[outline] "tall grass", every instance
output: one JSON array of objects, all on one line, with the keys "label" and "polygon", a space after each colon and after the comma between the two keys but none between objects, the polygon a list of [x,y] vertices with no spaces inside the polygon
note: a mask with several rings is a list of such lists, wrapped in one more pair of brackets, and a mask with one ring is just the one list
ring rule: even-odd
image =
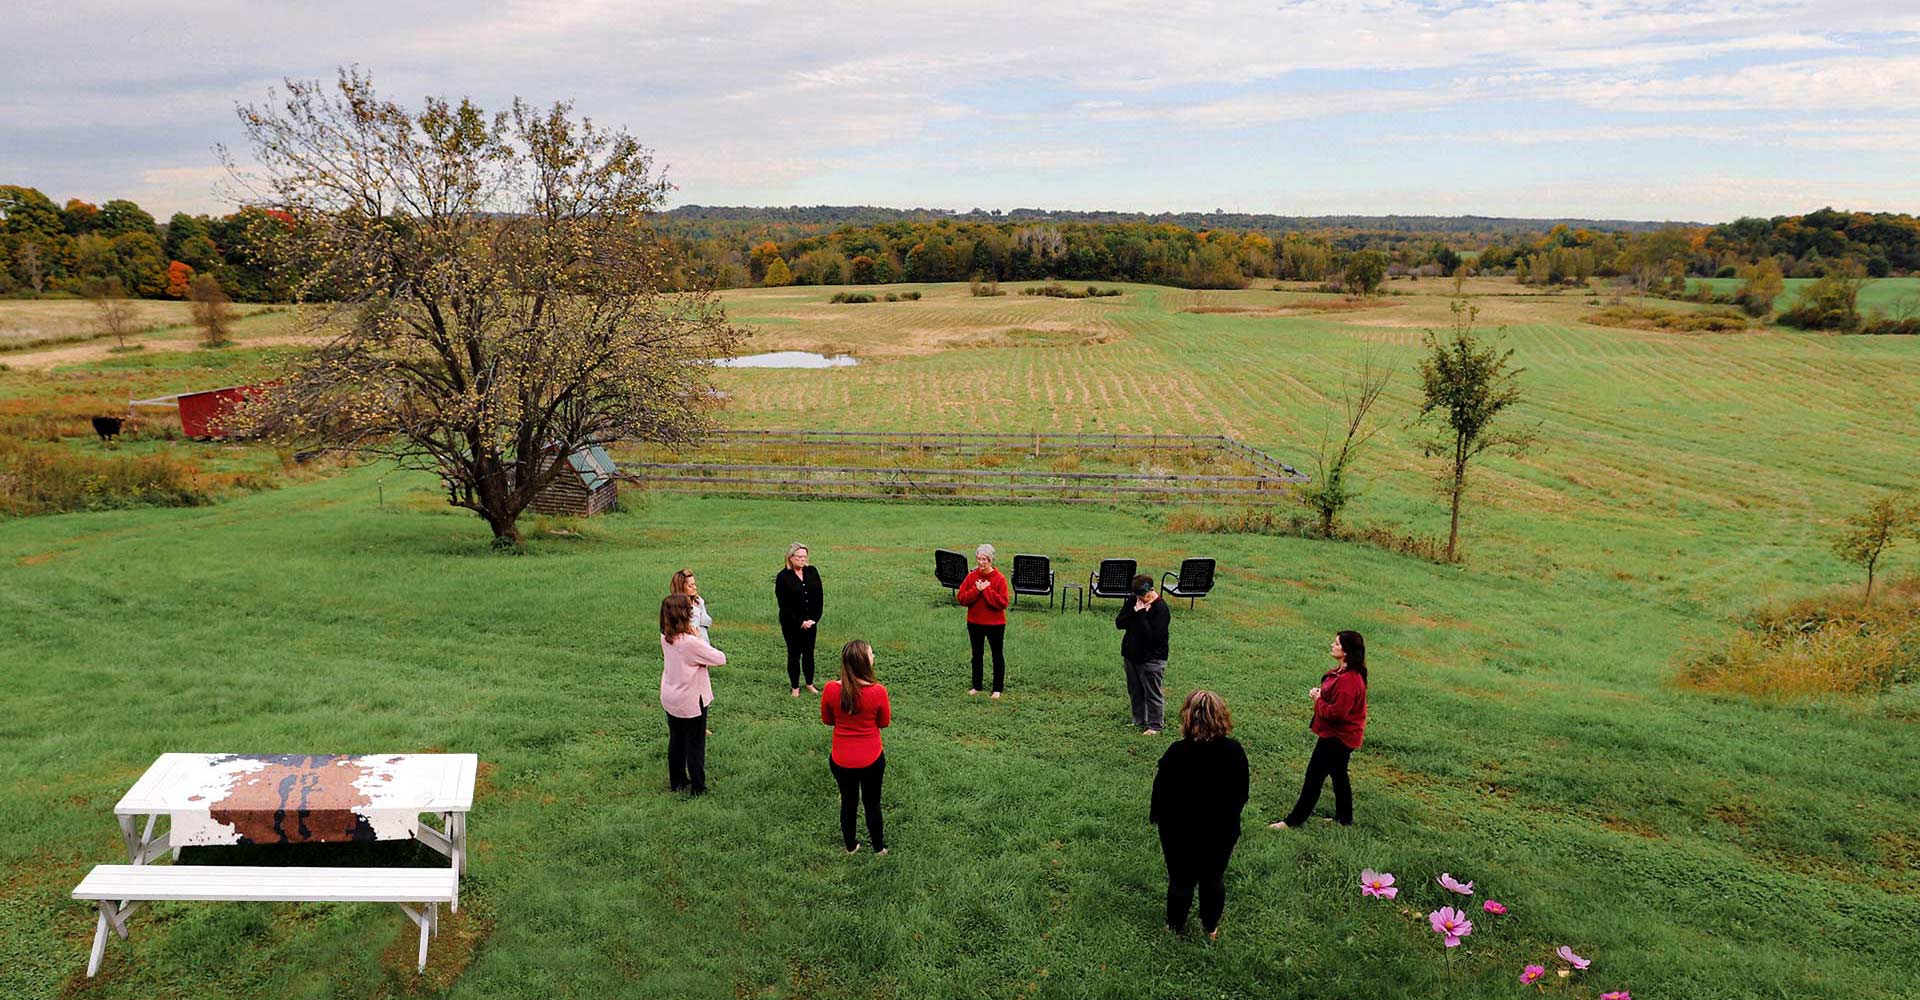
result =
[{"label": "tall grass", "polygon": [[1851,593],[1807,599],[1754,612],[1725,638],[1702,641],[1691,650],[1680,671],[1681,683],[1696,689],[1772,700],[1793,701],[1832,695],[1880,694],[1899,684],[1920,681],[1920,576],[1887,585],[1879,600],[1869,605]]}]

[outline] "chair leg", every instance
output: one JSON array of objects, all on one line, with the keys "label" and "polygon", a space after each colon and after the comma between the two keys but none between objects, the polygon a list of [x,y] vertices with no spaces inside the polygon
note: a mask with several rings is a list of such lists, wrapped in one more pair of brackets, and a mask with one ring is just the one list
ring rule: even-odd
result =
[{"label": "chair leg", "polygon": [[98,913],[95,934],[90,954],[87,972],[88,978],[97,975],[102,962],[108,934],[109,924],[107,904],[104,900],[98,903]]},{"label": "chair leg", "polygon": [[[424,973],[427,962],[429,939],[431,932],[431,919],[424,914],[419,921],[420,927],[420,935],[418,949],[417,971]],[[437,904],[427,904],[431,907]]]}]

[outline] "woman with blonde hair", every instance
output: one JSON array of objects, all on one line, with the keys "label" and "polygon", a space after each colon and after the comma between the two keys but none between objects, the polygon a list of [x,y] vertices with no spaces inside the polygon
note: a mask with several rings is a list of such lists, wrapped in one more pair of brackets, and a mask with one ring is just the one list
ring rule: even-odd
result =
[{"label": "woman with blonde hair", "polygon": [[816,694],[814,656],[818,622],[823,612],[821,580],[817,569],[810,565],[808,547],[796,541],[788,547],[785,564],[774,580],[774,588],[782,634],[786,644],[787,668],[793,697],[799,697],[803,672],[807,690]]},{"label": "woman with blonde hair", "polygon": [[690,569],[682,569],[675,572],[670,582],[670,594],[686,595],[692,603],[692,622],[701,639],[710,640],[709,630],[713,622],[704,598],[700,595],[694,571]]},{"label": "woman with blonde hair", "polygon": [[875,680],[873,650],[866,641],[855,639],[842,648],[840,679],[827,682],[820,701],[821,722],[833,727],[829,766],[841,793],[840,824],[846,851],[850,854],[860,850],[854,829],[858,808],[864,800],[869,838],[876,854],[887,854],[880,800],[886,762],[879,730],[891,724],[890,700],[886,688]]},{"label": "woman with blonde hair", "polygon": [[1197,887],[1202,927],[1210,938],[1217,938],[1225,897],[1224,873],[1240,834],[1241,812],[1249,796],[1250,767],[1244,750],[1230,735],[1234,723],[1224,701],[1214,692],[1199,690],[1189,694],[1180,711],[1182,739],[1168,747],[1159,762],[1152,790],[1149,822],[1157,825],[1168,872],[1166,923],[1170,931],[1183,932]]},{"label": "woman with blonde hair", "polygon": [[668,760],[670,791],[687,790],[698,796],[707,790],[705,769],[706,717],[713,698],[709,669],[726,663],[726,656],[700,636],[693,624],[691,599],[683,594],[671,594],[663,600],[660,612],[661,645],[664,663],[660,686],[660,700],[667,717],[669,731]]}]

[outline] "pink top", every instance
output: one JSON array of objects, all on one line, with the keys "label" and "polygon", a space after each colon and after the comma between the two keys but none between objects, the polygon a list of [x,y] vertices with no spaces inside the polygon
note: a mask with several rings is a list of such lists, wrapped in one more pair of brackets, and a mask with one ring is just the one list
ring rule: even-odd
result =
[{"label": "pink top", "polygon": [[708,668],[726,663],[726,655],[697,634],[686,633],[678,636],[670,643],[664,635],[661,640],[664,662],[661,684],[661,705],[669,715],[679,718],[695,718],[714,700]]}]

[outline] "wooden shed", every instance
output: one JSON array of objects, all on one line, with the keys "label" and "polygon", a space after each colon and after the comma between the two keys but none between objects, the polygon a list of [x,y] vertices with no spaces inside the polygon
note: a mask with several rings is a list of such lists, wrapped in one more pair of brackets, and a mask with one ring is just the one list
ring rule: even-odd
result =
[{"label": "wooden shed", "polygon": [[249,398],[261,392],[266,387],[259,385],[238,385],[139,400],[129,400],[130,408],[147,407],[177,409],[185,437],[199,440],[223,439],[236,436],[228,422],[235,410]]},{"label": "wooden shed", "polygon": [[616,467],[604,449],[598,445],[591,445],[569,454],[567,465],[552,482],[535,496],[532,506],[537,512],[556,515],[589,516],[611,510],[617,503]]}]

